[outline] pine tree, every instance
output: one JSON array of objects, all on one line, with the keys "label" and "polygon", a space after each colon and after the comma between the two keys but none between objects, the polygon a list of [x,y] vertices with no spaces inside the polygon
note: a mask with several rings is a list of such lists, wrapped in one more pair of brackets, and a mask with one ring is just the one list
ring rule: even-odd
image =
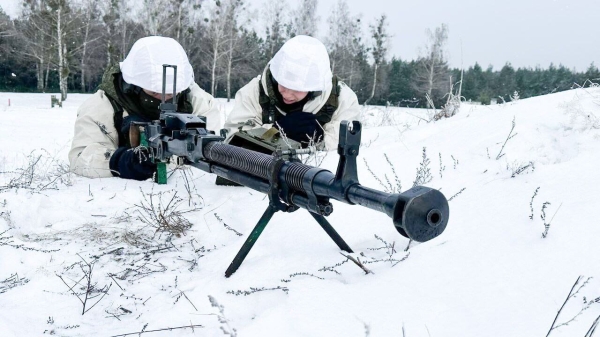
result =
[{"label": "pine tree", "polygon": [[506,63],[500,71],[498,75],[498,88],[497,86],[498,92],[498,96],[504,97],[508,96],[515,90],[516,86],[515,70],[510,63]]},{"label": "pine tree", "polygon": [[387,100],[392,104],[400,106],[405,106],[414,107],[418,105],[420,101],[417,97],[418,96],[411,83],[412,78],[415,65],[415,61],[405,62],[400,59],[393,57],[389,65],[388,82],[388,92]]},{"label": "pine tree", "polygon": [[584,83],[586,79],[594,83],[600,83],[600,73],[599,69],[595,65],[593,61],[590,66],[588,68],[584,75],[584,81],[581,82]]}]

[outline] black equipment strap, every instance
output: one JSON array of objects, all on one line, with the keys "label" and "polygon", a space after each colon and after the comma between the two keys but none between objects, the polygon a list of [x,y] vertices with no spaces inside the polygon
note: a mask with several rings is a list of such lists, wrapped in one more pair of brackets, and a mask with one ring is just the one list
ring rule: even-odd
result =
[{"label": "black equipment strap", "polygon": [[122,147],[126,145],[126,141],[125,137],[121,132],[121,128],[123,121],[123,114],[124,110],[122,106],[118,104],[115,100],[113,100],[110,96],[106,95],[113,108],[114,113],[113,118],[114,125],[117,131],[118,137],[118,143],[119,147]]}]

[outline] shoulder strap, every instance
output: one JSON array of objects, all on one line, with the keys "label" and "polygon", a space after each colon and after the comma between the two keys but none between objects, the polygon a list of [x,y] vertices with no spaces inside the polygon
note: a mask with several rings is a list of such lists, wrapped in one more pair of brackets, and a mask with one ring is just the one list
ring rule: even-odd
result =
[{"label": "shoulder strap", "polygon": [[339,85],[337,76],[332,76],[332,90],[325,105],[316,113],[316,119],[322,126],[328,123],[332,120],[333,115],[337,109],[339,105],[339,97],[341,90],[340,83]]},{"label": "shoulder strap", "polygon": [[259,103],[261,107],[262,111],[262,124],[272,124],[276,122],[279,112],[276,107],[274,100],[266,93],[263,87],[261,79],[259,82]]},{"label": "shoulder strap", "polygon": [[122,106],[120,105],[113,99],[110,96],[106,95],[113,108],[114,113],[113,117],[114,125],[117,131],[118,137],[119,138],[118,143],[119,147],[125,146],[126,144],[126,140],[125,135],[121,134],[121,129],[123,121],[123,114],[124,110]]}]

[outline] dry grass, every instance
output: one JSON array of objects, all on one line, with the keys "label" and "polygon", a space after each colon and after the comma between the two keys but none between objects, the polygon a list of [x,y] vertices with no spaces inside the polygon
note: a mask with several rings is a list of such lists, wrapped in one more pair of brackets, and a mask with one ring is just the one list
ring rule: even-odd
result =
[{"label": "dry grass", "polygon": [[0,185],[0,192],[15,189],[25,189],[34,192],[40,192],[51,189],[57,190],[60,186],[70,186],[73,184],[72,180],[74,175],[70,172],[68,164],[59,160],[44,149],[33,151],[25,157],[25,161],[23,165],[12,170],[4,171],[0,172],[0,181],[2,181],[2,185]]}]

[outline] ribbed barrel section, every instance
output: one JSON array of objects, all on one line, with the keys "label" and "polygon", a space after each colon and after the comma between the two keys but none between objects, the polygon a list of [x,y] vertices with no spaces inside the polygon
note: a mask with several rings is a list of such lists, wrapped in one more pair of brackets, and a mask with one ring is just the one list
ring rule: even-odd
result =
[{"label": "ribbed barrel section", "polygon": [[287,166],[285,173],[285,180],[287,183],[293,190],[305,192],[302,181],[305,174],[311,167],[297,162],[292,162]]},{"label": "ribbed barrel section", "polygon": [[210,142],[204,146],[203,154],[206,158],[217,163],[239,170],[264,179],[269,180],[269,174],[268,169],[274,160],[273,156],[257,152],[218,142]]},{"label": "ribbed barrel section", "polygon": [[[203,155],[209,160],[220,164],[252,175],[266,180],[270,180],[270,175],[269,168],[275,160],[273,156],[226,144],[217,142],[210,142],[204,146]],[[302,182],[305,174],[312,167],[296,162],[285,162],[283,170],[286,184],[293,190],[305,192]]]}]

